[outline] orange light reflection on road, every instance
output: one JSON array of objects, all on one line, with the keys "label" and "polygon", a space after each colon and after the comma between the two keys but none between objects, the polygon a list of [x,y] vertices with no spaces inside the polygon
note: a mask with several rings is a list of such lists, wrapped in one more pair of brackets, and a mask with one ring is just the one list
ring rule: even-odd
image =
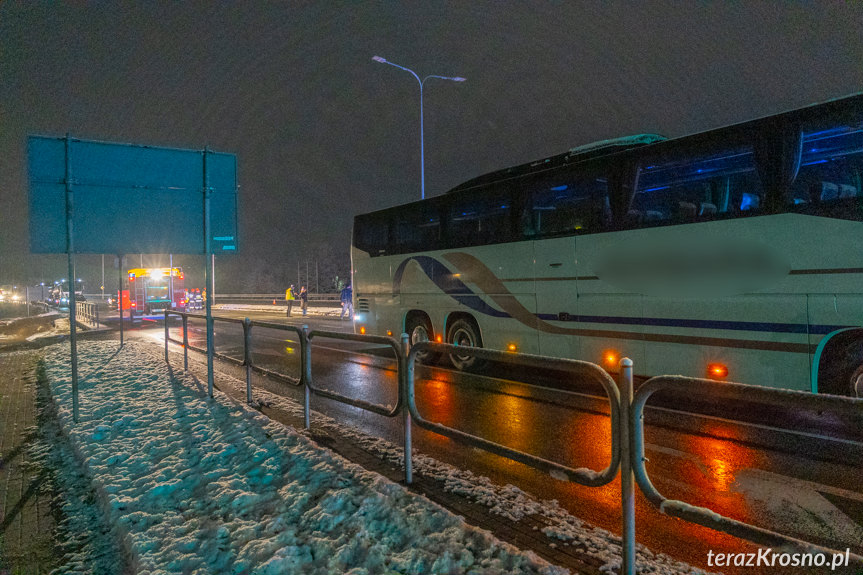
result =
[{"label": "orange light reflection on road", "polygon": [[693,479],[706,488],[701,492],[712,493],[709,500],[689,501],[694,504],[707,507],[733,518],[746,518],[751,514],[744,494],[734,489],[738,472],[758,465],[758,458],[752,449],[734,441],[719,438],[734,435],[732,429],[719,425],[706,425],[702,431],[707,435],[688,435],[681,448],[692,455],[693,462],[697,465],[699,472]]}]

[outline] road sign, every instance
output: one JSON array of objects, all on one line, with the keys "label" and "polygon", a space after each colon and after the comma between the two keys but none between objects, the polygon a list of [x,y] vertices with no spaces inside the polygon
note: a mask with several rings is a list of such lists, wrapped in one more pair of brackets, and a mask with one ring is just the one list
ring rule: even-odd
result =
[{"label": "road sign", "polygon": [[212,253],[237,253],[237,206],[236,155],[212,152],[197,151],[82,140],[70,138],[67,146],[66,138],[30,136],[28,150],[30,189],[30,246],[33,253],[67,253],[66,217],[67,169],[70,188],[74,198],[71,219],[74,234],[73,253],[205,253],[203,188],[205,180],[210,190],[210,233]]},{"label": "road sign", "polygon": [[[28,149],[30,192],[30,235],[31,253],[67,253],[70,282],[74,276],[74,253],[198,253],[205,254],[205,284],[212,289],[211,253],[235,253],[237,249],[237,208],[236,157],[230,154],[154,147],[73,139],[68,134],[65,138],[29,136]],[[73,421],[79,422],[75,298],[70,296],[69,314],[72,381]],[[210,301],[206,307],[209,397],[213,397],[213,324]],[[120,308],[120,345],[123,346],[123,316]],[[118,281],[122,291],[122,271]]]}]

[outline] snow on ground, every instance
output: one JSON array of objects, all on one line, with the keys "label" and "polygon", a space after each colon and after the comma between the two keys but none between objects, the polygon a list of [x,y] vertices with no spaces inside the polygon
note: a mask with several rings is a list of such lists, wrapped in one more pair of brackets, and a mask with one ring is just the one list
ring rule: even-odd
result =
[{"label": "snow on ground", "polygon": [[[259,305],[251,304],[217,304],[213,306],[213,310],[244,310],[268,312],[286,315],[286,307],[281,300],[278,305],[269,305],[263,304]],[[329,307],[325,306],[309,306],[307,310],[307,315],[321,317],[321,316],[338,318],[343,308],[336,306]],[[292,317],[302,317],[302,311],[296,301],[292,308]],[[198,313],[204,313],[203,310]]]},{"label": "snow on ground", "polygon": [[40,339],[53,337],[61,335],[68,335],[70,332],[70,319],[62,317],[54,320],[52,329],[42,332],[38,332],[26,337],[26,340],[32,342]]},{"label": "snow on ground", "polygon": [[[488,507],[490,512],[515,521],[531,515],[541,515],[549,524],[542,532],[562,545],[585,549],[584,554],[603,560],[602,572],[618,573],[620,565],[620,537],[606,530],[588,524],[573,516],[555,500],[538,500],[514,485],[499,486],[484,476],[477,475],[468,470],[459,469],[418,452],[413,449],[413,467],[416,473],[444,482],[445,490],[464,496]],[[344,424],[314,411],[311,424],[315,428],[322,428],[335,437],[345,437],[370,452],[403,468],[403,447],[369,434],[353,426]],[[637,564],[640,575],[704,575],[705,571],[637,544]],[[290,413],[300,418],[304,415],[302,405],[285,396],[272,393],[256,385],[252,390],[255,401]],[[220,385],[228,383],[245,394],[246,382],[221,373],[217,375]],[[205,355],[189,353],[189,362],[205,365]],[[157,349],[163,349],[161,341]]]},{"label": "snow on ground", "polygon": [[[261,575],[288,573],[538,573],[557,574],[566,572],[464,523],[462,519],[398,485],[350,463],[299,434],[218,393],[211,401],[196,378],[171,372],[152,346],[131,341],[120,351],[116,342],[79,342],[80,423],[72,423],[68,345],[47,347],[43,369],[56,404],[59,424],[96,491],[96,498],[112,526],[110,536],[120,541],[134,571],[141,575],[176,573],[225,573]],[[75,466],[57,473],[61,483],[77,473]],[[74,519],[87,521],[70,508]]]},{"label": "snow on ground", "polygon": [[126,567],[126,560],[119,540],[110,536],[112,530],[109,517],[99,506],[94,505],[94,494],[86,470],[82,467],[68,436],[63,431],[56,416],[56,405],[50,400],[50,393],[46,386],[40,385],[37,389],[38,414],[36,440],[30,443],[27,448],[32,461],[40,468],[40,475],[48,482],[43,488],[54,494],[52,507],[59,516],[58,533],[54,534],[57,547],[57,564],[51,575],[78,575],[124,573],[129,571]]}]

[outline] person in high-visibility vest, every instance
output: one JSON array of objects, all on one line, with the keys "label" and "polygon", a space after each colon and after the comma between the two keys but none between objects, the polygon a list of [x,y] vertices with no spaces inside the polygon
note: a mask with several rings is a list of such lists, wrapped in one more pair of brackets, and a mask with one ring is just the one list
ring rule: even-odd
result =
[{"label": "person in high-visibility vest", "polygon": [[291,317],[291,312],[293,303],[296,299],[294,292],[294,286],[292,283],[285,293],[285,299],[287,303],[287,308],[286,317]]}]

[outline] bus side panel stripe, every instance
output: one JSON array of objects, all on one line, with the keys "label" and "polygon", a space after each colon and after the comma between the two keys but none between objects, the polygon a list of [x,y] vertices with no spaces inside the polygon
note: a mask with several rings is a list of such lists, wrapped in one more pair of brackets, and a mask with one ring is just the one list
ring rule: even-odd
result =
[{"label": "bus side panel stripe", "polygon": [[[536,314],[525,308],[494,274],[491,270],[475,257],[465,253],[451,252],[443,256],[448,260],[503,309],[499,310],[493,308],[471,290],[442,263],[428,256],[414,256],[403,261],[394,274],[393,293],[399,295],[404,271],[410,260],[417,261],[423,271],[435,285],[458,302],[480,313],[501,318],[511,317],[523,324],[547,333],[607,338],[636,340],[799,353],[810,353],[809,343],[795,343],[677,335],[573,328],[566,328],[547,322],[560,320],[557,315]],[[657,326],[692,327],[806,334],[806,324],[779,324],[752,322],[739,322],[603,316],[573,316],[569,321]],[[835,330],[834,326],[817,326],[810,326],[810,333],[828,333]]]}]

